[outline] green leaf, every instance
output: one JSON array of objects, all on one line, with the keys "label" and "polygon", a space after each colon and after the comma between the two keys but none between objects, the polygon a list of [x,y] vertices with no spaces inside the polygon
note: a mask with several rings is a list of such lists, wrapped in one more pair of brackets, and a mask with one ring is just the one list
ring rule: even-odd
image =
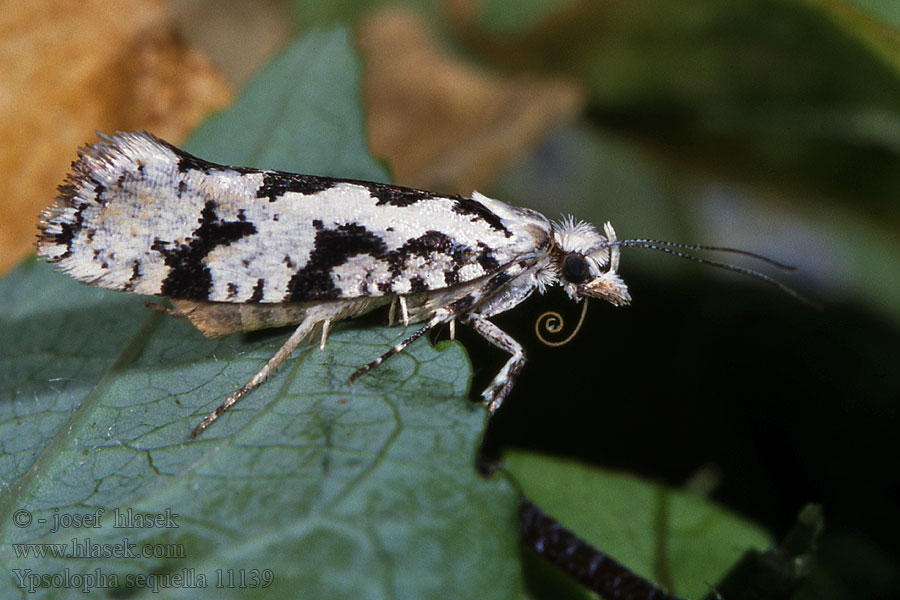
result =
[{"label": "green leaf", "polygon": [[[507,598],[520,596],[521,581],[516,517],[518,495],[505,478],[482,479],[473,466],[486,419],[484,411],[466,399],[472,370],[460,345],[452,342],[433,347],[424,338],[351,386],[346,381],[354,369],[382,353],[410,330],[342,324],[335,328],[324,351],[311,347],[299,350],[277,373],[193,441],[188,434],[200,418],[257,371],[285,340],[287,331],[206,340],[189,324],[146,309],[143,298],[90,288],[31,260],[0,283],[0,365],[0,565],[7,590],[43,584],[49,597],[81,597],[81,588],[92,587],[119,597],[224,597],[397,598],[443,597],[451,589],[462,597]],[[344,30],[313,32],[286,50],[248,88],[234,109],[206,123],[187,147],[212,160],[377,178],[385,176],[365,151],[358,87],[359,66]],[[163,523],[145,528],[116,522],[115,511],[163,515]],[[22,544],[62,544],[81,557],[35,558],[32,552],[49,548]],[[56,520],[101,513],[97,526],[53,528]],[[118,548],[152,551],[150,557],[108,558]]]},{"label": "green leaf", "polygon": [[821,506],[809,504],[801,511],[792,530],[779,545],[762,552],[749,548],[743,555],[718,582],[715,589],[708,592],[703,600],[718,600],[725,597],[735,600],[755,600],[761,598],[772,600],[789,600],[795,597],[798,587],[805,582],[816,565],[816,551],[824,526],[824,518]]},{"label": "green leaf", "polygon": [[740,556],[745,549],[764,548],[771,542],[769,536],[760,528],[693,494],[674,491],[662,485],[641,481],[630,475],[613,473],[571,461],[522,451],[509,451],[504,456],[505,467],[514,477],[527,497],[583,539],[625,565],[634,572],[666,588],[680,597],[694,598],[703,596]]},{"label": "green leaf", "polygon": [[256,77],[227,112],[210,118],[199,127],[185,144],[185,149],[207,160],[228,164],[330,176],[388,182],[389,174],[372,158],[367,146],[360,88],[361,66],[358,59],[348,48],[350,41],[343,30],[313,30],[272,60]]}]

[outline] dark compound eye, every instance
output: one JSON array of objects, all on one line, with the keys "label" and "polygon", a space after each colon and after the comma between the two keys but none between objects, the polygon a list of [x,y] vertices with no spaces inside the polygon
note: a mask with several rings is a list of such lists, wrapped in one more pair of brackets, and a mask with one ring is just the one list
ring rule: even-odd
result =
[{"label": "dark compound eye", "polygon": [[587,260],[583,255],[576,253],[570,253],[564,259],[562,267],[562,274],[565,279],[572,283],[582,283],[588,279],[590,275],[590,268]]}]

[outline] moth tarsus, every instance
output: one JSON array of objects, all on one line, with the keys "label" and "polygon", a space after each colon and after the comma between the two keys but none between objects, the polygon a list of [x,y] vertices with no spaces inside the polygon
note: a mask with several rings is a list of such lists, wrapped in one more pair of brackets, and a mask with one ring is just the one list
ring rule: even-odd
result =
[{"label": "moth tarsus", "polygon": [[39,256],[77,280],[108,289],[169,297],[173,303],[167,313],[187,319],[208,337],[289,325],[297,328],[265,366],[192,430],[195,437],[245,394],[262,383],[301,342],[321,332],[320,347],[324,347],[331,324],[388,305],[403,324],[423,323],[421,328],[349,376],[354,381],[434,327],[447,323],[454,333],[457,319],[511,356],[481,396],[491,413],[501,407],[526,359],[521,345],[488,319],[513,308],[535,292],[559,284],[573,301],[597,297],[618,306],[630,302],[629,290],[618,274],[620,244],[609,222],[600,233],[593,225],[568,217],[556,223],[534,210],[512,206],[474,192],[469,198],[377,183],[220,165],[197,158],[146,132],[102,135],[100,142],[82,148],[55,201],[43,212],[37,246]]}]

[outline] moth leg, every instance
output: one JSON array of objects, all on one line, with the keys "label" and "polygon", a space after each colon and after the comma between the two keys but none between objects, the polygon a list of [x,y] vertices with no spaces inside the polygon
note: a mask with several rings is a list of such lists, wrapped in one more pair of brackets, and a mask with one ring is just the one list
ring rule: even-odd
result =
[{"label": "moth leg", "polygon": [[212,412],[205,417],[192,431],[192,438],[194,438],[211,424],[225,411],[236,403],[246,394],[261,384],[297,347],[310,333],[321,318],[317,317],[307,317],[300,324],[294,332],[282,346],[263,367],[246,383],[232,394]]},{"label": "moth leg", "polygon": [[383,354],[365,365],[359,368],[350,376],[349,381],[351,383],[355,382],[361,376],[378,366],[392,356],[403,351],[413,342],[445,319],[446,315],[442,313],[437,313],[422,327],[406,338],[395,345]]},{"label": "moth leg", "polygon": [[330,326],[331,319],[324,319],[322,326],[322,331],[320,345],[320,350],[324,350],[325,348]]},{"label": "moth leg", "polygon": [[388,323],[392,327],[396,319],[396,310],[399,303],[401,319],[405,327],[409,325],[409,315],[407,301],[404,296],[395,296],[391,302],[389,310]]},{"label": "moth leg", "polygon": [[400,308],[402,321],[405,327],[409,325],[409,315],[407,303],[406,299],[403,295],[398,297]]},{"label": "moth leg", "polygon": [[455,340],[456,328],[456,319],[455,317],[449,321],[449,337],[451,340]]},{"label": "moth leg", "polygon": [[512,354],[509,359],[481,395],[490,413],[495,413],[511,390],[517,376],[525,364],[526,360],[522,346],[514,339],[496,325],[479,314],[469,314],[463,320],[493,345]]}]

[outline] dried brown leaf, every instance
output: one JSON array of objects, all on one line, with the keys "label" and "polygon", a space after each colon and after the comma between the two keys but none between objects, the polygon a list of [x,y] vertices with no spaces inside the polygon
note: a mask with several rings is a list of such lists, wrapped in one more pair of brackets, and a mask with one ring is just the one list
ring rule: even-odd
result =
[{"label": "dried brown leaf", "polygon": [[232,96],[228,84],[203,56],[183,45],[175,34],[167,7],[161,0],[137,0],[126,3],[98,0],[44,0],[40,2],[3,3],[0,14],[0,71],[3,75],[0,102],[0,204],[4,217],[0,237],[0,273],[5,272],[32,248],[39,211],[50,202],[75,155],[74,149],[93,138],[93,131],[148,129],[163,137],[176,141],[185,136],[208,111],[226,105]]},{"label": "dried brown leaf", "polygon": [[388,160],[398,183],[442,191],[466,194],[489,181],[503,165],[541,139],[548,129],[578,113],[586,99],[580,87],[568,80],[531,76],[512,76],[488,72],[465,63],[440,47],[427,27],[415,13],[401,9],[387,9],[373,14],[361,21],[356,38],[366,57],[365,93],[369,119],[370,144],[375,155]]}]

